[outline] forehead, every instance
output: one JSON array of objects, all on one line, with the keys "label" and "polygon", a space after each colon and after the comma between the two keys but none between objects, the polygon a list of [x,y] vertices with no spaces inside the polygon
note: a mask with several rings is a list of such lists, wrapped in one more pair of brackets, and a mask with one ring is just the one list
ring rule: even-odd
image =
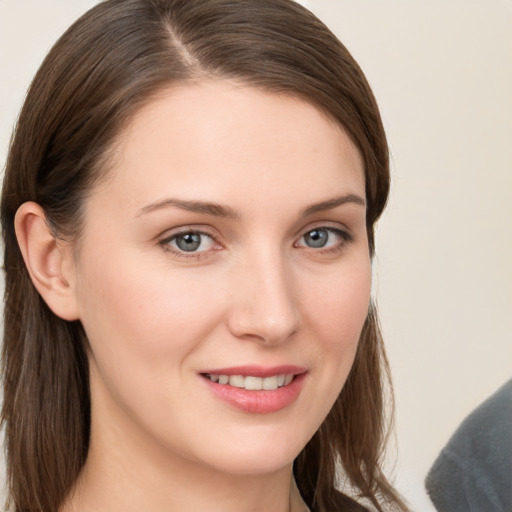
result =
[{"label": "forehead", "polygon": [[146,200],[146,196],[178,192],[196,195],[209,194],[228,195],[251,187],[255,193],[274,195],[277,200],[285,190],[289,193],[303,185],[311,196],[326,194],[330,187],[337,186],[364,194],[364,170],[359,152],[343,129],[319,109],[302,99],[289,95],[264,92],[252,87],[219,80],[183,85],[162,91],[141,109],[122,132],[114,145],[107,186],[119,187],[130,186],[123,192],[134,202]]}]

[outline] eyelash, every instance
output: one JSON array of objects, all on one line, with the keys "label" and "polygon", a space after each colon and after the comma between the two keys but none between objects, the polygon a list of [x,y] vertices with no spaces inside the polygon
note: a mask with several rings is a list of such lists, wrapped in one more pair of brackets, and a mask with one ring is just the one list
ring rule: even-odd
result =
[{"label": "eyelash", "polygon": [[[344,249],[349,242],[350,244],[353,240],[353,237],[348,231],[328,226],[319,226],[308,230],[298,239],[300,240],[293,245],[296,247],[303,247],[308,248],[315,252],[328,253],[338,253]],[[315,231],[325,231],[329,233],[329,236],[333,234],[339,238],[339,242],[332,245],[332,246],[317,248],[301,246],[298,245],[299,241],[303,240],[305,236]]]},{"label": "eyelash", "polygon": [[[178,248],[173,248],[169,245],[178,238],[189,234],[196,235],[200,235],[207,238],[220,247],[220,245],[210,233],[195,229],[186,229],[173,234],[160,241],[159,243],[165,251],[171,253],[175,257],[180,259],[195,260],[199,260],[207,256],[210,251],[190,252],[183,251]],[[215,251],[219,249],[211,249]]]},{"label": "eyelash", "polygon": [[[212,250],[218,250],[222,247],[210,233],[201,230],[191,229],[186,229],[173,234],[161,240],[159,244],[165,251],[173,254],[173,256],[179,259],[196,260],[196,261],[209,256]],[[302,234],[297,242],[292,245],[295,247],[301,247],[305,249],[309,249],[316,253],[332,254],[337,253],[343,250],[347,244],[353,242],[353,236],[347,231],[341,229],[328,226],[319,226],[310,229]],[[186,235],[200,235],[211,240],[213,244],[215,244],[220,248],[201,251],[198,252],[194,251],[187,252],[177,248],[173,248],[169,245],[177,239]],[[299,245],[299,241],[303,240],[305,236],[315,231],[322,231],[322,230],[339,237],[340,241],[332,246],[316,248],[310,247],[303,245]]]}]

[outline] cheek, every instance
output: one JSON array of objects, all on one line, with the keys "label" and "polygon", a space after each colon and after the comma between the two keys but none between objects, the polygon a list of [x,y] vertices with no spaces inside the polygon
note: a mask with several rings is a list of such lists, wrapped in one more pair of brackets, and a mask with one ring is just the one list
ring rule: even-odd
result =
[{"label": "cheek", "polygon": [[361,259],[355,264],[342,267],[339,272],[334,272],[319,279],[310,286],[309,291],[303,290],[302,295],[307,302],[303,310],[307,312],[309,322],[319,330],[329,349],[336,351],[342,350],[345,345],[353,345],[358,339],[368,312],[371,290],[371,265],[369,260]]},{"label": "cheek", "polygon": [[219,315],[215,301],[211,300],[200,285],[185,275],[134,258],[119,256],[114,258],[102,258],[102,265],[88,265],[83,271],[80,290],[81,318],[89,340],[92,352],[98,364],[115,366],[120,373],[125,368],[152,371],[159,367],[171,364],[177,364],[201,342]]},{"label": "cheek", "polygon": [[161,265],[144,265],[140,259],[118,257],[89,268],[84,274],[86,286],[82,289],[83,323],[90,345],[91,392],[97,412],[111,411],[121,423],[128,417],[149,432],[166,439],[171,435],[167,431],[175,411],[181,411],[184,419],[193,413],[182,405],[194,401],[194,387],[189,385],[195,374],[190,371],[196,354],[218,323],[219,315],[217,303],[186,273],[173,272]]},{"label": "cheek", "polygon": [[307,313],[307,323],[316,335],[317,343],[315,351],[321,361],[318,367],[321,375],[317,375],[325,392],[325,414],[329,410],[344,384],[352,366],[355,356],[361,332],[368,313],[371,291],[371,263],[362,259],[359,264],[348,266],[338,273],[332,273],[329,279],[318,283],[313,292],[308,295],[307,304],[304,308]]}]

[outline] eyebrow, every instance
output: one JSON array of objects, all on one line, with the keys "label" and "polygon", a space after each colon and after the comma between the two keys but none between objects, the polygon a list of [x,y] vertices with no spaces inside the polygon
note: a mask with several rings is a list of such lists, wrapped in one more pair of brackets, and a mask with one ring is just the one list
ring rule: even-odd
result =
[{"label": "eyebrow", "polygon": [[311,205],[307,207],[302,211],[301,216],[304,217],[320,212],[330,210],[347,203],[350,203],[360,205],[366,208],[366,201],[361,197],[357,195],[353,194],[349,194],[340,196],[317,203]]},{"label": "eyebrow", "polygon": [[142,208],[136,215],[139,216],[158,210],[170,207],[174,207],[193,212],[211,215],[213,216],[232,219],[236,220],[240,218],[240,214],[228,206],[214,203],[191,200],[184,200],[172,198],[168,198],[148,205]]},{"label": "eyebrow", "polygon": [[[138,211],[137,216],[141,216],[154,211],[171,207],[174,207],[193,212],[210,215],[212,216],[237,220],[241,218],[241,214],[230,207],[226,205],[201,201],[191,200],[184,200],[173,198],[168,198],[163,200],[152,203],[144,207]],[[344,204],[350,203],[360,205],[365,207],[367,202],[361,197],[354,194],[348,194],[310,205],[302,210],[300,217],[306,217],[316,213],[333,209]]]}]

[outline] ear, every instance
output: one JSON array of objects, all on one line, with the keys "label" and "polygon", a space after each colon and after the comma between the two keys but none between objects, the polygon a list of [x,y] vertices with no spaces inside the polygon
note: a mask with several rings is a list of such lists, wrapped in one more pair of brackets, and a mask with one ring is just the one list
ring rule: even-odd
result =
[{"label": "ear", "polygon": [[39,205],[33,202],[26,202],[20,206],[15,217],[15,230],[19,246],[32,281],[37,290],[51,310],[62,319],[71,321],[79,319],[78,305],[75,294],[75,268],[71,244],[58,239],[54,235],[48,225],[44,211]]}]

